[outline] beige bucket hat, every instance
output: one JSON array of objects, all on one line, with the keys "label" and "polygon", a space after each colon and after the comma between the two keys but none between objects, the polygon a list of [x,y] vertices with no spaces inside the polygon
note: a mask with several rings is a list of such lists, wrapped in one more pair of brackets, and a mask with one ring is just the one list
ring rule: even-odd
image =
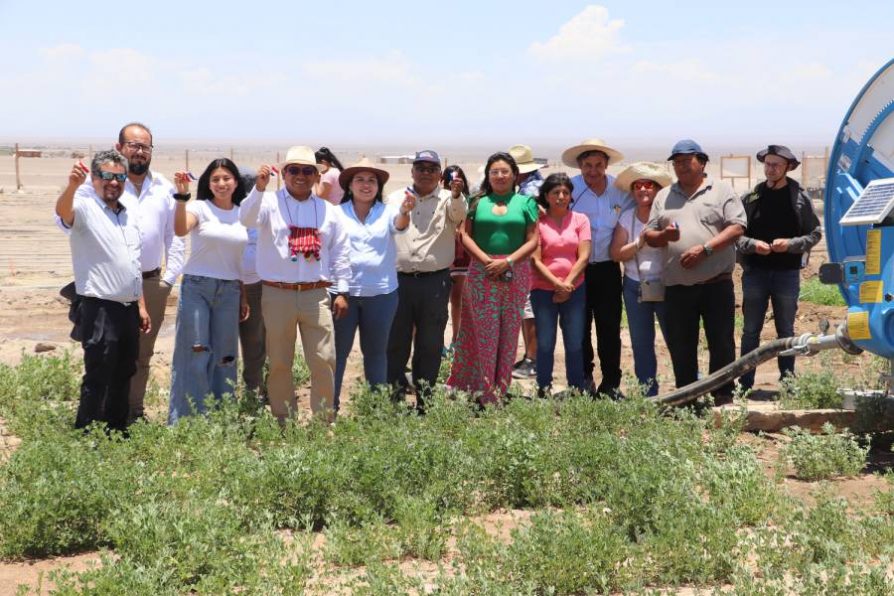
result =
[{"label": "beige bucket hat", "polygon": [[389,172],[376,167],[368,158],[363,157],[360,161],[348,167],[339,174],[339,185],[346,191],[347,191],[351,181],[356,174],[362,171],[368,171],[374,174],[377,178],[380,190],[383,188],[390,176]]},{"label": "beige bucket hat", "polygon": [[318,172],[322,171],[322,165],[316,163],[315,152],[310,146],[291,146],[288,150],[284,161],[278,166],[282,171],[286,166],[291,164],[304,165],[310,165],[316,167]]},{"label": "beige bucket hat", "polygon": [[519,144],[509,148],[508,152],[515,160],[519,170],[519,173],[524,174],[538,170],[544,167],[544,164],[540,164],[534,161],[533,152],[530,146]]},{"label": "beige bucket hat", "polygon": [[562,155],[562,162],[567,166],[573,168],[578,168],[577,158],[583,153],[590,151],[600,151],[609,156],[608,164],[614,163],[623,159],[623,154],[617,150],[607,145],[602,139],[594,138],[586,140],[564,151]]},{"label": "beige bucket hat", "polygon": [[673,181],[672,177],[662,165],[650,162],[637,162],[630,165],[617,175],[615,182],[615,186],[624,192],[630,192],[632,183],[642,179],[654,181],[663,188],[669,186]]}]

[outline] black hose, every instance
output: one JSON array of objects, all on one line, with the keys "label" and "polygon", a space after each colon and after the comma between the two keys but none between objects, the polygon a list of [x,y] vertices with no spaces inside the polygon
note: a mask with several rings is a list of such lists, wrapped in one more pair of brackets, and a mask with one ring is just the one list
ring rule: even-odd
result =
[{"label": "black hose", "polygon": [[669,393],[648,399],[660,404],[670,406],[684,405],[732,381],[766,361],[776,357],[781,353],[791,348],[798,338],[790,337],[771,341],[759,347],[706,377]]}]

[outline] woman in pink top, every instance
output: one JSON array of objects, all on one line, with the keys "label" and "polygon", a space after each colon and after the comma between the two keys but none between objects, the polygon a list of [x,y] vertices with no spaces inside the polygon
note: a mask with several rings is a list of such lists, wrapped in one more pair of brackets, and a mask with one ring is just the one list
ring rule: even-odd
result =
[{"label": "woman in pink top", "polygon": [[538,387],[538,397],[547,397],[551,390],[557,323],[561,326],[564,342],[566,375],[569,388],[584,392],[586,386],[584,377],[582,343],[586,322],[586,297],[582,274],[586,267],[591,247],[590,223],[586,215],[569,210],[573,187],[572,182],[565,173],[556,173],[547,177],[539,191],[538,202],[545,210],[538,222],[539,244],[532,257],[534,272],[530,297],[536,323],[537,346],[536,375]]},{"label": "woman in pink top", "polygon": [[326,200],[335,205],[340,205],[344,195],[344,191],[339,182],[339,177],[344,168],[341,163],[328,147],[322,147],[315,152],[315,162],[321,166],[320,180],[317,185],[316,192],[317,196]]}]

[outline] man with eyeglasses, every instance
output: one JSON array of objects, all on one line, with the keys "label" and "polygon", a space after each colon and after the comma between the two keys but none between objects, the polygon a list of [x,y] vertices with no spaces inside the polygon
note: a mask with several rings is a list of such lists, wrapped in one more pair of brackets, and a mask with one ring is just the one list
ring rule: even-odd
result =
[{"label": "man with eyeglasses", "polygon": [[142,278],[140,270],[140,235],[135,215],[121,200],[127,175],[127,159],[116,150],[98,152],[90,164],[91,182],[86,184],[87,172],[77,163],[70,172],[68,184],[56,202],[56,214],[70,231],[70,240],[76,292],[79,298],[77,321],[81,331],[85,373],[82,381],[80,400],[75,423],[76,428],[83,428],[93,422],[104,422],[109,429],[125,431],[128,424],[128,394],[139,350],[140,329],[147,333],[151,328],[150,317],[146,311],[142,296]]},{"label": "man with eyeglasses", "polygon": [[[756,154],[757,160],[763,163],[766,180],[741,197],[748,222],[744,235],[738,239],[736,245],[742,257],[743,276],[742,280],[744,325],[740,349],[743,356],[758,347],[768,305],[772,303],[777,338],[793,337],[800,287],[800,270],[806,263],[810,250],[821,240],[821,227],[809,197],[797,182],[787,174],[801,164],[788,147],[780,145],[770,145]],[[778,357],[780,380],[794,373],[795,356]],[[741,377],[739,382],[742,389],[752,389],[756,372],[752,370]]]},{"label": "man with eyeglasses", "polygon": [[304,355],[311,375],[310,402],[312,413],[330,421],[334,419],[334,393],[335,353],[333,317],[340,318],[347,313],[348,285],[351,275],[349,243],[339,208],[312,193],[322,166],[317,164],[313,149],[306,146],[294,146],[288,150],[285,161],[279,165],[285,187],[275,192],[266,192],[272,170],[267,164],[259,168],[254,188],[240,206],[240,220],[247,228],[257,228],[256,270],[262,281],[262,306],[269,370],[267,381],[267,396],[273,415],[282,423],[298,411],[292,372],[297,328],[300,332]]},{"label": "man with eyeglasses", "polygon": [[[574,186],[571,209],[587,215],[590,223],[592,241],[591,252],[585,274],[587,320],[583,346],[584,372],[591,394],[621,398],[621,328],[623,283],[620,264],[612,260],[609,251],[614,229],[622,212],[635,206],[628,192],[615,187],[615,178],[606,172],[608,165],[624,159],[622,153],[609,146],[602,139],[594,138],[585,141],[563,152],[562,161],[568,167],[580,169],[580,174],[571,179]],[[595,324],[597,353],[599,358],[601,379],[597,387],[594,378],[594,352],[590,330],[592,320]]]},{"label": "man with eyeglasses", "polygon": [[393,399],[400,401],[404,399],[409,386],[405,371],[412,350],[411,377],[416,390],[416,408],[420,413],[424,411],[425,399],[437,381],[448,314],[448,306],[452,283],[449,269],[455,255],[455,235],[466,214],[467,204],[458,187],[453,191],[440,188],[441,162],[439,155],[433,149],[416,152],[411,170],[412,186],[392,192],[385,200],[386,204],[403,204],[408,192],[416,196],[415,207],[410,214],[410,224],[406,231],[396,236],[398,280],[398,307],[389,335],[387,361],[387,381],[394,389]]},{"label": "man with eyeglasses", "polygon": [[[710,374],[735,360],[734,322],[735,302],[732,275],[735,264],[735,241],[743,234],[747,222],[742,203],[729,184],[717,181],[705,174],[708,156],[694,140],[684,139],[675,144],[668,159],[672,163],[678,181],[656,194],[644,239],[651,247],[667,246],[667,258],[664,269],[665,300],[668,316],[666,322],[666,337],[678,389],[694,382],[698,379],[698,346],[702,322],[708,345]],[[714,392],[715,404],[731,403],[734,386],[730,383]]]}]

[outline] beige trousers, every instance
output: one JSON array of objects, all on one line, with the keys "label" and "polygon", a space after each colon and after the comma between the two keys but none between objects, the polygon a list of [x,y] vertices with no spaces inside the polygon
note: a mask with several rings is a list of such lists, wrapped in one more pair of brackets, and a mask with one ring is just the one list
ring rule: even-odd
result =
[{"label": "beige trousers", "polygon": [[131,379],[130,388],[128,397],[129,405],[128,424],[144,416],[144,399],[150,374],[150,361],[154,353],[154,348],[157,337],[164,320],[167,300],[172,287],[163,281],[160,276],[143,279],[143,293],[146,306],[151,322],[151,329],[149,334],[140,333],[139,352],[136,372]]},{"label": "beige trousers", "polygon": [[298,410],[292,371],[296,338],[296,326],[301,335],[304,357],[310,370],[311,380],[310,402],[312,413],[331,419],[334,413],[334,381],[335,359],[333,321],[329,297],[325,288],[305,291],[288,290],[264,285],[262,295],[262,308],[266,337],[266,346],[269,365],[267,384],[267,394],[273,415],[281,422]]}]

